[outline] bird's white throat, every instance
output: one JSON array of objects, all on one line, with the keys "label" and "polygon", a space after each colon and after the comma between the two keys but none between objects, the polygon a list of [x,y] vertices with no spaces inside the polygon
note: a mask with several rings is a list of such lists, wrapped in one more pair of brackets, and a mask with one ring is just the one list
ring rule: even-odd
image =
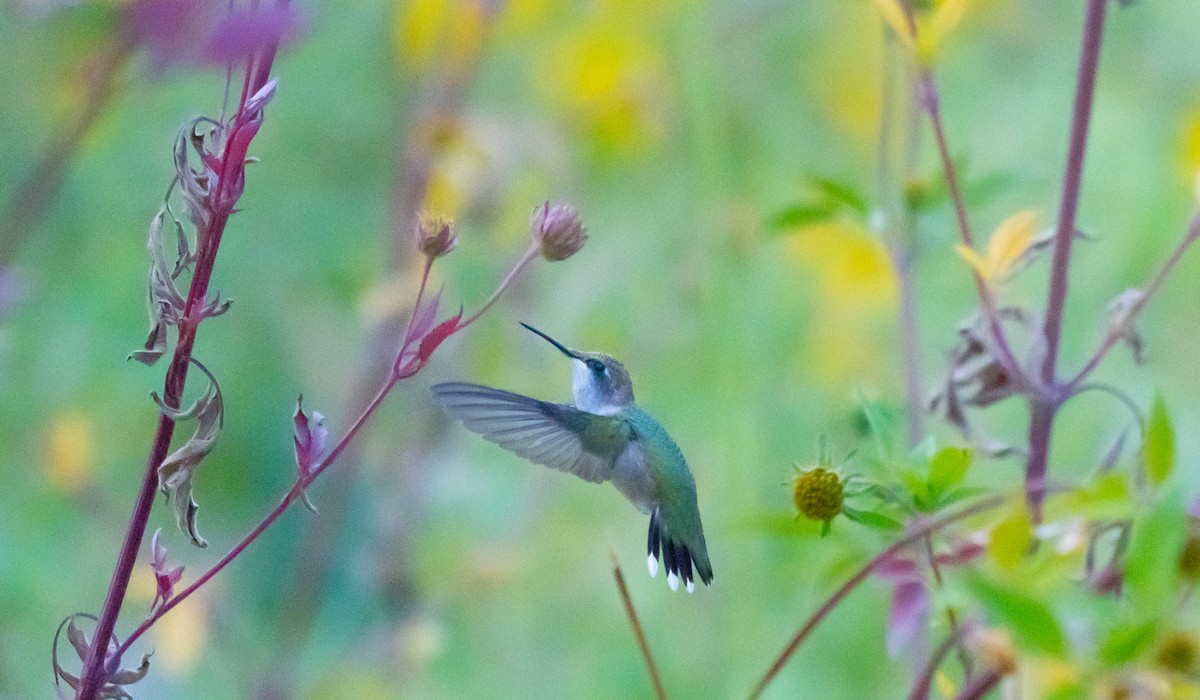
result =
[{"label": "bird's white throat", "polygon": [[598,379],[586,363],[578,359],[572,359],[573,379],[573,394],[575,407],[581,410],[600,415],[615,415],[621,407],[613,404],[605,398],[604,393],[597,384]]}]

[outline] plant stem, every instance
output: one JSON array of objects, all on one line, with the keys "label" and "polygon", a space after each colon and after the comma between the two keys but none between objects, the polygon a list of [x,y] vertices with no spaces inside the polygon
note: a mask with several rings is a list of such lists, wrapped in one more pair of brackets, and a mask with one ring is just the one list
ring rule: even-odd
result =
[{"label": "plant stem", "polygon": [[1088,0],[1081,50],[1063,188],[1053,246],[1049,289],[1044,328],[1046,353],[1041,372],[1043,381],[1048,387],[1054,383],[1068,281],[1068,271],[1072,246],[1075,237],[1076,223],[1090,118],[1092,109],[1107,0]]},{"label": "plant stem", "polygon": [[[940,100],[931,68],[925,67],[920,70],[915,87],[917,98],[929,117],[948,190],[954,209],[959,230],[963,245],[973,249],[974,241],[964,198],[961,191],[956,170],[948,146],[940,106]],[[971,270],[981,306],[989,327],[993,348],[993,355],[1017,387],[1024,387],[1029,384],[1024,371],[1012,352],[1003,329],[998,309],[991,290],[976,270]]]},{"label": "plant stem", "polygon": [[860,584],[867,579],[874,570],[905,548],[919,542],[931,534],[951,524],[1001,505],[1007,501],[1005,496],[999,495],[982,500],[951,514],[932,520],[912,529],[909,533],[878,554],[834,592],[810,617],[793,637],[758,683],[750,695],[751,700],[757,699],[786,664],[794,653],[820,623]]},{"label": "plant stem", "polygon": [[1127,312],[1123,323],[1109,329],[1101,345],[1085,365],[1067,384],[1066,394],[1070,395],[1078,392],[1081,383],[1086,379],[1123,335],[1124,329],[1131,328],[1136,318],[1159,289],[1187,250],[1200,236],[1200,214],[1194,214],[1185,236],[1151,279],[1142,289],[1143,295],[1135,301]]},{"label": "plant stem", "polygon": [[1053,248],[1048,296],[1043,334],[1045,354],[1040,373],[1040,384],[1050,395],[1030,395],[1029,455],[1025,473],[1027,497],[1034,523],[1041,522],[1042,506],[1038,485],[1045,483],[1053,423],[1064,394],[1057,387],[1056,368],[1062,330],[1062,322],[1067,291],[1069,262],[1074,239],[1085,155],[1105,17],[1108,0],[1088,0],[1084,24],[1063,188]]},{"label": "plant stem", "polygon": [[[81,674],[81,683],[77,698],[81,700],[94,700],[106,680],[105,656],[127,589],[149,518],[158,484],[157,470],[168,452],[176,421],[163,414],[160,418],[138,496],[130,519],[105,600]],[[192,354],[198,324],[202,317],[195,313],[204,303],[221,237],[230,212],[216,212],[212,223],[211,242],[201,251],[191,283],[183,317],[179,320],[177,345],[164,381],[163,400],[171,408],[179,408]]]},{"label": "plant stem", "polygon": [[524,252],[513,267],[484,304],[477,312],[458,325],[458,329],[460,330],[470,325],[483,315],[495,302],[509,285],[517,276],[523,268],[539,254],[539,245],[535,242]]},{"label": "plant stem", "polygon": [[117,79],[133,48],[131,38],[123,32],[99,50],[91,66],[85,67],[86,89],[81,110],[57,138],[47,148],[22,182],[9,198],[0,223],[0,270],[12,263],[22,244],[54,199],[61,185],[69,163],[84,139],[112,99]]},{"label": "plant stem", "polygon": [[614,578],[624,605],[625,611],[629,619],[640,649],[654,688],[656,699],[665,700],[666,696],[664,687],[657,667],[654,661],[643,629],[636,612],[624,578],[622,570],[614,552],[612,556]]},{"label": "plant stem", "polygon": [[[897,318],[901,367],[905,395],[907,435],[910,448],[916,446],[924,435],[924,416],[923,383],[920,360],[919,326],[917,316],[913,267],[917,252],[916,238],[913,234],[914,221],[904,193],[904,182],[913,166],[917,149],[913,147],[920,134],[910,109],[906,110],[908,139],[903,170],[898,173],[895,162],[893,132],[898,131],[896,82],[902,80],[907,86],[908,78],[897,73],[903,69],[903,63],[897,60],[898,44],[891,30],[884,23],[883,30],[884,51],[882,55],[877,170],[877,194],[884,217],[883,235],[890,261],[897,280]],[[909,106],[914,108],[913,100],[908,100]]]},{"label": "plant stem", "polygon": [[955,700],[978,700],[997,687],[1004,676],[1000,670],[990,669],[971,678],[960,693],[956,696]]},{"label": "plant stem", "polygon": [[917,679],[909,695],[909,700],[928,700],[936,672],[941,663],[952,648],[962,649],[961,643],[965,634],[965,626],[953,627],[950,632],[930,655],[925,667]]},{"label": "plant stem", "polygon": [[262,519],[251,531],[214,565],[207,570],[192,583],[163,604],[141,623],[137,629],[119,646],[115,657],[120,658],[134,641],[147,631],[159,618],[191,595],[236,558],[268,528],[287,509],[316,478],[338,458],[400,380],[390,374],[372,400],[326,457],[307,475],[298,480],[275,508]]}]

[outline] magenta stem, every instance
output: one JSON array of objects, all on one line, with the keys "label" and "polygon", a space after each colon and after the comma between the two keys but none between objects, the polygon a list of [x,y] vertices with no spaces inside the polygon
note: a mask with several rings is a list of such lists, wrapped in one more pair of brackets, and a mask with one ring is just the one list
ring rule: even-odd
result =
[{"label": "magenta stem", "polygon": [[1040,487],[1046,479],[1053,423],[1064,396],[1057,382],[1056,369],[1062,330],[1062,322],[1068,283],[1068,273],[1072,244],[1074,239],[1085,155],[1105,17],[1108,0],[1088,0],[1083,32],[1063,189],[1054,241],[1048,296],[1043,334],[1046,350],[1040,377],[1044,394],[1030,396],[1029,450],[1025,473],[1027,499],[1034,522],[1040,522],[1042,513],[1042,498]]},{"label": "magenta stem", "polygon": [[751,693],[751,700],[758,698],[789,660],[793,654],[823,620],[856,588],[880,566],[896,554],[948,525],[1001,505],[1006,502],[1006,496],[1000,495],[983,500],[956,512],[928,522],[911,530],[908,534],[877,555],[833,593],[804,624],[785,647]]}]

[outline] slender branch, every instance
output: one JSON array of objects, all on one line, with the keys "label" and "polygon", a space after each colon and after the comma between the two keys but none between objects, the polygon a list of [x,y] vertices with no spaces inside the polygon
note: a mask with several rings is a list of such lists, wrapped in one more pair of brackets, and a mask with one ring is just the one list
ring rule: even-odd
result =
[{"label": "slender branch", "polygon": [[[937,88],[931,69],[923,68],[918,78],[917,89],[918,99],[929,117],[948,190],[955,212],[961,238],[964,245],[973,249],[974,243],[965,201],[960,188],[957,172],[948,147]],[[971,270],[978,296],[988,324],[996,358],[1010,378],[1019,386],[1028,386],[1029,382],[1021,365],[1015,358],[1003,329],[997,305],[990,289],[977,271]]]},{"label": "slender branch", "polygon": [[1050,389],[1050,396],[1030,396],[1029,455],[1025,472],[1027,497],[1034,522],[1040,522],[1042,507],[1040,489],[1046,478],[1053,421],[1064,397],[1057,389],[1056,364],[1060,345],[1071,249],[1074,238],[1085,154],[1105,16],[1108,0],[1089,0],[1085,17],[1063,189],[1054,241],[1046,314],[1043,332],[1045,355],[1041,369],[1041,384]]},{"label": "slender branch", "polygon": [[793,637],[758,683],[750,695],[751,700],[757,699],[787,663],[798,648],[821,622],[860,584],[864,581],[880,566],[897,553],[949,525],[999,506],[1006,502],[1006,496],[999,495],[985,499],[946,516],[928,521],[912,530],[906,535],[878,554],[834,592],[810,617]]},{"label": "slender branch", "polygon": [[1126,329],[1131,328],[1137,317],[1160,288],[1189,247],[1200,237],[1200,212],[1191,219],[1186,234],[1157,272],[1143,288],[1143,294],[1134,302],[1126,313],[1122,323],[1111,327],[1095,353],[1067,384],[1067,394],[1077,393],[1079,385],[1092,373],[1108,353],[1122,337]]},{"label": "slender branch", "polygon": [[472,324],[486,312],[495,302],[509,285],[530,261],[536,258],[539,253],[539,245],[535,242],[524,252],[510,271],[497,287],[493,293],[479,310],[465,321],[461,322],[458,326],[460,330]]},{"label": "slender branch", "polygon": [[930,655],[925,667],[917,679],[909,695],[909,700],[928,700],[932,688],[933,680],[939,667],[952,648],[962,649],[962,643],[966,627],[961,625],[956,628],[952,628],[950,632]]},{"label": "slender branch", "polygon": [[[903,63],[897,60],[898,46],[895,36],[885,24],[883,28],[884,51],[882,55],[877,170],[877,195],[881,201],[885,219],[882,233],[897,282],[897,321],[900,346],[900,357],[905,396],[907,435],[910,447],[918,444],[924,433],[924,414],[923,383],[920,359],[919,324],[917,318],[913,265],[917,252],[916,238],[911,233],[915,222],[903,192],[904,180],[912,169],[917,151],[913,146],[920,133],[916,128],[917,121],[912,114],[908,114],[908,146],[903,171],[898,174],[893,149],[899,101],[895,84],[902,76],[896,72],[902,69]],[[916,107],[910,99],[909,106]]]},{"label": "slender branch", "polygon": [[1050,280],[1044,330],[1046,353],[1041,372],[1043,381],[1048,387],[1054,383],[1057,359],[1061,336],[1063,314],[1067,290],[1070,256],[1076,228],[1076,216],[1078,208],[1090,119],[1092,109],[1106,9],[1108,0],[1088,0],[1079,64],[1062,195],[1053,246]]},{"label": "slender branch", "polygon": [[997,687],[1005,675],[1000,671],[995,669],[990,669],[971,678],[960,693],[956,696],[956,700],[978,700]]},{"label": "slender branch", "polygon": [[665,700],[666,696],[664,687],[657,667],[654,661],[643,629],[636,612],[623,575],[622,569],[616,556],[612,552],[613,572],[614,578],[626,612],[631,624],[654,688],[656,699]]},{"label": "slender branch", "polygon": [[302,493],[316,478],[338,458],[400,380],[394,376],[389,376],[366,407],[335,446],[308,475],[299,478],[277,506],[260,521],[252,530],[215,564],[207,570],[193,582],[159,607],[119,646],[115,657],[119,659],[134,641],[150,628],[158,619],[191,595],[236,558],[268,528],[294,502],[299,499]]},{"label": "slender branch", "polygon": [[27,237],[54,199],[61,186],[70,161],[97,120],[111,101],[114,94],[118,77],[132,51],[132,42],[127,33],[123,32],[116,36],[97,53],[91,66],[84,68],[86,89],[81,110],[56,139],[43,152],[24,180],[10,196],[0,219],[0,269],[10,265]]}]

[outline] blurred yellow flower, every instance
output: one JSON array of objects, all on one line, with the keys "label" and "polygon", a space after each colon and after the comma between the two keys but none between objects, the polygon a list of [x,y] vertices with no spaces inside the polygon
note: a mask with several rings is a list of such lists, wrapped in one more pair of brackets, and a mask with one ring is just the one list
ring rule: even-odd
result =
[{"label": "blurred yellow flower", "polygon": [[663,50],[645,26],[636,24],[627,16],[601,10],[600,16],[584,25],[563,31],[561,40],[543,54],[541,67],[537,71],[545,79],[539,81],[553,104],[566,112],[572,123],[579,123],[600,146],[631,150],[656,142],[667,123],[668,96],[671,88]]},{"label": "blurred yellow flower", "polygon": [[[961,21],[966,9],[967,0],[930,0],[920,3],[909,0],[871,0],[901,43],[913,53],[919,63],[923,65],[932,65],[936,59],[937,54],[948,36]],[[911,22],[904,5],[908,1],[918,6],[913,8]],[[931,9],[921,7],[930,5]]]},{"label": "blurred yellow flower", "polygon": [[1200,109],[1196,109],[1191,115],[1184,127],[1181,164],[1186,177],[1190,180],[1193,187],[1195,200],[1200,206]]},{"label": "blurred yellow flower", "polygon": [[955,250],[976,272],[989,285],[999,284],[1019,268],[1020,262],[1033,243],[1037,217],[1036,212],[1032,210],[1023,210],[1004,220],[997,228],[989,240],[985,256],[963,244],[956,245]]},{"label": "blurred yellow flower", "polygon": [[94,461],[94,437],[91,419],[82,413],[68,412],[57,416],[50,427],[48,443],[45,454],[45,469],[48,481],[53,488],[68,491],[77,491],[84,485],[92,469]]},{"label": "blurred yellow flower", "polygon": [[154,636],[155,662],[159,669],[169,675],[180,676],[194,669],[202,654],[207,640],[208,629],[207,608],[207,597],[202,589],[158,620],[152,628]]},{"label": "blurred yellow flower", "polygon": [[788,249],[792,256],[810,271],[817,290],[817,307],[814,312],[813,333],[820,340],[804,351],[805,370],[837,384],[851,377],[861,381],[871,381],[888,375],[879,361],[880,334],[893,324],[897,281],[886,250],[880,239],[856,224],[835,220],[804,226],[790,235]]},{"label": "blurred yellow flower", "polygon": [[402,65],[418,73],[432,72],[436,69],[451,74],[460,72],[472,62],[481,46],[487,19],[483,3],[476,0],[399,0],[395,23],[395,39],[398,57]]}]

